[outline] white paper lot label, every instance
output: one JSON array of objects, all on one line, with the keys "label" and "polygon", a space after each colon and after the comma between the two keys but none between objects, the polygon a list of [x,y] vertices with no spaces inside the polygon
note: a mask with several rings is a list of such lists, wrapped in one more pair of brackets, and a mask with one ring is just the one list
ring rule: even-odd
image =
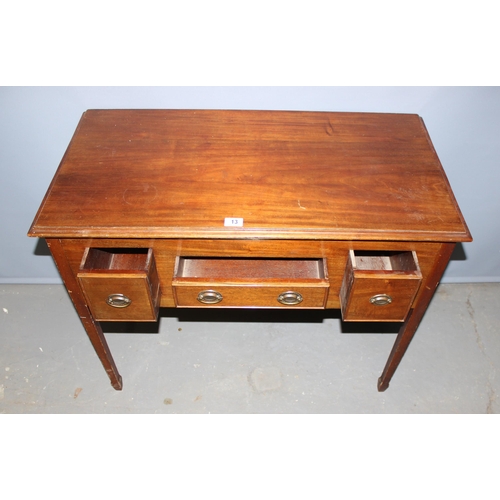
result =
[{"label": "white paper lot label", "polygon": [[243,223],[244,219],[242,218],[235,218],[229,217],[224,219],[224,226],[229,227],[243,227]]}]

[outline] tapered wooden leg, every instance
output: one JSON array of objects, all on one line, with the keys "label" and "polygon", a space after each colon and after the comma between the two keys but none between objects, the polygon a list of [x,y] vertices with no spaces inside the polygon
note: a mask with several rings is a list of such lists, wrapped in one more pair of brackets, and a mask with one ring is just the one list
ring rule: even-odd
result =
[{"label": "tapered wooden leg", "polygon": [[47,243],[49,247],[57,267],[69,294],[78,313],[81,321],[100,360],[110,379],[112,387],[117,390],[122,390],[122,378],[118,372],[100,325],[92,316],[88,308],[84,297],[76,278],[73,273],[65,256],[63,247],[59,239],[47,239]]},{"label": "tapered wooden leg", "polygon": [[389,386],[390,381],[406,351],[424,315],[452,254],[455,244],[453,243],[442,244],[432,270],[422,284],[423,289],[421,292],[418,302],[410,312],[406,320],[403,324],[399,332],[394,345],[382,374],[378,380],[378,390],[381,392],[386,390]]}]

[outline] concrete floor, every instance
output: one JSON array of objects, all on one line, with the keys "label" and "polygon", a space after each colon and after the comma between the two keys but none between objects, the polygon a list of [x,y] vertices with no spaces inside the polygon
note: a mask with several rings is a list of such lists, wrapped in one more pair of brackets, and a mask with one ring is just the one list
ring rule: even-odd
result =
[{"label": "concrete floor", "polygon": [[500,283],[441,285],[387,392],[378,393],[376,384],[395,339],[394,329],[389,334],[362,324],[347,325],[341,322],[337,311],[310,311],[162,310],[159,324],[104,324],[109,345],[124,382],[123,391],[114,390],[91,345],[63,286],[57,285],[0,285],[0,413],[124,413],[147,414],[153,413],[344,414],[424,413],[429,414],[479,414],[500,412],[500,381],[496,374],[500,364]]}]

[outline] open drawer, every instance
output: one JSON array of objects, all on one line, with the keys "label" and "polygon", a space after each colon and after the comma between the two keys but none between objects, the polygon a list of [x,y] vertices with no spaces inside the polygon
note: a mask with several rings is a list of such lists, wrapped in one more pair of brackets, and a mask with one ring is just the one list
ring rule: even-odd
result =
[{"label": "open drawer", "polygon": [[160,284],[152,249],[98,248],[87,248],[84,254],[79,272],[78,278],[94,318],[99,321],[157,321],[160,301]]},{"label": "open drawer", "polygon": [[174,295],[177,307],[225,307],[270,308],[292,307],[299,308],[325,308],[329,286],[325,259],[292,259],[200,258],[178,257],[173,282]]},{"label": "open drawer", "polygon": [[416,253],[412,251],[386,252],[371,252],[350,250],[340,293],[340,300],[343,321],[404,321],[411,307],[420,285],[422,278]]}]

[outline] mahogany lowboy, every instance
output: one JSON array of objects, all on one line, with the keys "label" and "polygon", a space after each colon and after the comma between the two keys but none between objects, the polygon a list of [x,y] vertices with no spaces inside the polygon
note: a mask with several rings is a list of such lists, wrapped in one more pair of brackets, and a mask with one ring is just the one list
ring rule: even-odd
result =
[{"label": "mahogany lowboy", "polygon": [[122,381],[100,326],[100,321],[156,321],[160,307],[341,309],[343,321],[369,321],[400,322],[401,327],[377,388],[385,391],[426,310],[457,242],[471,241],[471,237],[423,123],[418,115],[354,113],[181,110],[90,110],[84,113],[29,232],[29,236],[45,238],[85,329],[115,389],[122,389]]}]

